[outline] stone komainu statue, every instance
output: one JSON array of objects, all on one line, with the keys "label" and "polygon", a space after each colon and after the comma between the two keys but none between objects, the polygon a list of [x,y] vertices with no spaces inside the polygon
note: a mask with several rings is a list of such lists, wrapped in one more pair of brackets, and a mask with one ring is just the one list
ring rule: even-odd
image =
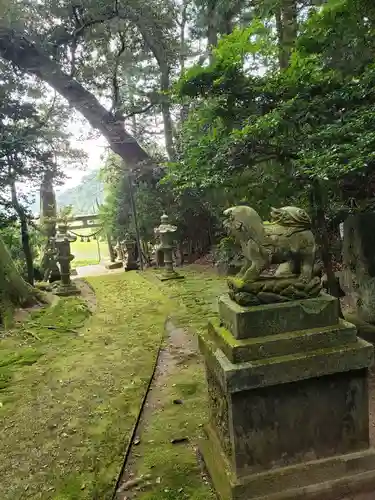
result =
[{"label": "stone komainu statue", "polygon": [[245,282],[249,283],[257,280],[262,272],[275,263],[280,264],[274,276],[283,277],[297,275],[301,280],[308,281],[312,279],[316,248],[314,235],[311,230],[311,220],[305,210],[295,207],[283,207],[278,209],[272,208],[270,222],[263,222],[258,213],[250,207],[244,206],[236,206],[225,210],[224,214],[227,218],[226,225],[230,232],[241,246],[245,262],[238,275]]}]

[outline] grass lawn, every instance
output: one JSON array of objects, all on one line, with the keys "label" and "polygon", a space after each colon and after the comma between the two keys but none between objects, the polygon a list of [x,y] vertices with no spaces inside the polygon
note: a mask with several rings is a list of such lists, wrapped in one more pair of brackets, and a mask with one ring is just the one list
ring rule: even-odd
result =
[{"label": "grass lawn", "polygon": [[[152,475],[152,486],[142,493],[138,493],[136,498],[143,500],[212,500],[216,497],[207,482],[203,482],[196,455],[195,446],[200,433],[201,425],[207,420],[207,391],[203,365],[200,357],[197,353],[193,355],[181,355],[166,378],[153,391],[157,404],[148,414],[141,436],[141,442],[136,448],[136,456],[133,468],[136,475]],[[192,335],[206,328],[209,317],[215,315],[218,296],[226,290],[225,280],[202,268],[189,267],[180,271],[187,279],[166,282],[159,285],[173,301],[172,321],[176,325],[188,327]],[[188,444],[171,444],[171,438],[188,437]],[[176,399],[182,399],[183,405],[177,405],[172,402]],[[152,271],[148,271],[150,277],[152,281]]]},{"label": "grass lawn", "polygon": [[80,298],[61,299],[55,308],[34,314],[28,319],[22,328],[8,335],[0,334],[0,500],[44,499],[67,500],[104,500],[109,499],[122,464],[123,456],[153,365],[166,318],[170,311],[171,302],[159,287],[135,273],[122,273],[92,278],[87,281],[96,289],[97,311],[91,317]]},{"label": "grass lawn", "polygon": [[[93,239],[90,240],[90,242],[81,242],[79,237],[77,240],[71,244],[71,253],[76,257],[71,263],[72,268],[89,265],[94,265],[99,263],[104,260],[109,260],[109,255],[108,246],[105,241],[99,241],[99,251],[98,248],[98,241]],[[85,234],[84,230],[76,231],[80,234]]]}]

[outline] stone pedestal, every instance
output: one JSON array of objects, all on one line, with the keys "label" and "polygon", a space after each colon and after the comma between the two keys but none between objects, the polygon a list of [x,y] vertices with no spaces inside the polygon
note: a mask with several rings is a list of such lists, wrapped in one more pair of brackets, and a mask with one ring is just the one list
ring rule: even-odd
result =
[{"label": "stone pedestal", "polygon": [[210,416],[205,428],[206,436],[200,443],[200,449],[212,480],[221,500],[285,500],[289,499],[318,500],[339,499],[351,491],[360,491],[371,485],[375,487],[375,451],[369,448],[368,369],[373,361],[373,346],[357,337],[354,325],[339,319],[337,300],[325,293],[317,298],[264,306],[240,307],[226,296],[219,298],[219,319],[210,323],[207,334],[200,338],[200,347],[204,356],[208,385]]}]

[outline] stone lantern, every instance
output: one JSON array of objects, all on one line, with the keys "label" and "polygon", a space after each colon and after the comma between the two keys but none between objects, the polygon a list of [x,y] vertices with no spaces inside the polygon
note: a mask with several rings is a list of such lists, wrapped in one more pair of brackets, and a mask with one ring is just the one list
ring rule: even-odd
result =
[{"label": "stone lantern", "polygon": [[184,278],[174,270],[173,265],[173,246],[174,236],[177,230],[177,226],[169,224],[169,217],[164,213],[161,217],[161,223],[157,229],[156,227],[155,233],[159,236],[160,242],[160,250],[162,250],[164,254],[164,271],[160,278],[163,281],[171,279],[179,279]]},{"label": "stone lantern", "polygon": [[127,256],[125,267],[125,271],[138,270],[138,264],[137,260],[138,256],[137,248],[137,244],[134,238],[133,238],[126,232],[125,238],[121,243]]},{"label": "stone lantern", "polygon": [[55,245],[57,252],[57,261],[60,265],[61,280],[57,287],[56,294],[62,296],[76,295],[81,293],[71,281],[71,275],[70,262],[74,259],[74,255],[71,254],[71,250],[70,243],[76,241],[77,237],[68,233],[68,227],[66,223],[60,222],[57,227],[57,233],[55,237]]}]

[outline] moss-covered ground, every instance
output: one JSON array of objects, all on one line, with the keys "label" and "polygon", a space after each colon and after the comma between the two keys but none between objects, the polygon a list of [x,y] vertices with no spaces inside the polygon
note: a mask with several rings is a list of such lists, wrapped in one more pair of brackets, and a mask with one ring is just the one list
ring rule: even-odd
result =
[{"label": "moss-covered ground", "polygon": [[146,280],[136,273],[122,273],[88,279],[95,290],[97,299],[97,310],[91,317],[81,298],[61,299],[54,308],[32,314],[18,330],[0,333],[0,500],[49,499],[61,500],[90,499],[104,500],[110,498],[122,463],[124,450],[129,439],[153,366],[166,319],[170,311],[171,302],[158,286]]},{"label": "moss-covered ground", "polygon": [[[150,477],[149,484],[143,491],[137,493],[136,499],[149,500],[208,500],[216,498],[207,481],[203,481],[196,453],[196,444],[200,434],[202,424],[207,420],[207,392],[203,366],[198,352],[192,353],[190,345],[180,349],[168,345],[174,359],[166,364],[162,372],[162,380],[156,383],[152,391],[149,411],[142,426],[141,439],[132,458],[131,470],[137,476]],[[185,280],[168,281],[160,285],[164,292],[174,302],[171,317],[173,325],[188,328],[187,339],[205,328],[210,317],[215,315],[217,298],[226,289],[225,280],[204,269],[191,267],[180,272],[185,275]],[[172,445],[171,439],[188,438],[186,442]],[[129,493],[125,492],[125,498],[134,498]],[[174,400],[181,400],[184,404],[174,404]],[[148,272],[149,279],[154,280],[152,272]],[[173,336],[165,341],[173,343]],[[182,345],[187,341],[183,338]]]}]

